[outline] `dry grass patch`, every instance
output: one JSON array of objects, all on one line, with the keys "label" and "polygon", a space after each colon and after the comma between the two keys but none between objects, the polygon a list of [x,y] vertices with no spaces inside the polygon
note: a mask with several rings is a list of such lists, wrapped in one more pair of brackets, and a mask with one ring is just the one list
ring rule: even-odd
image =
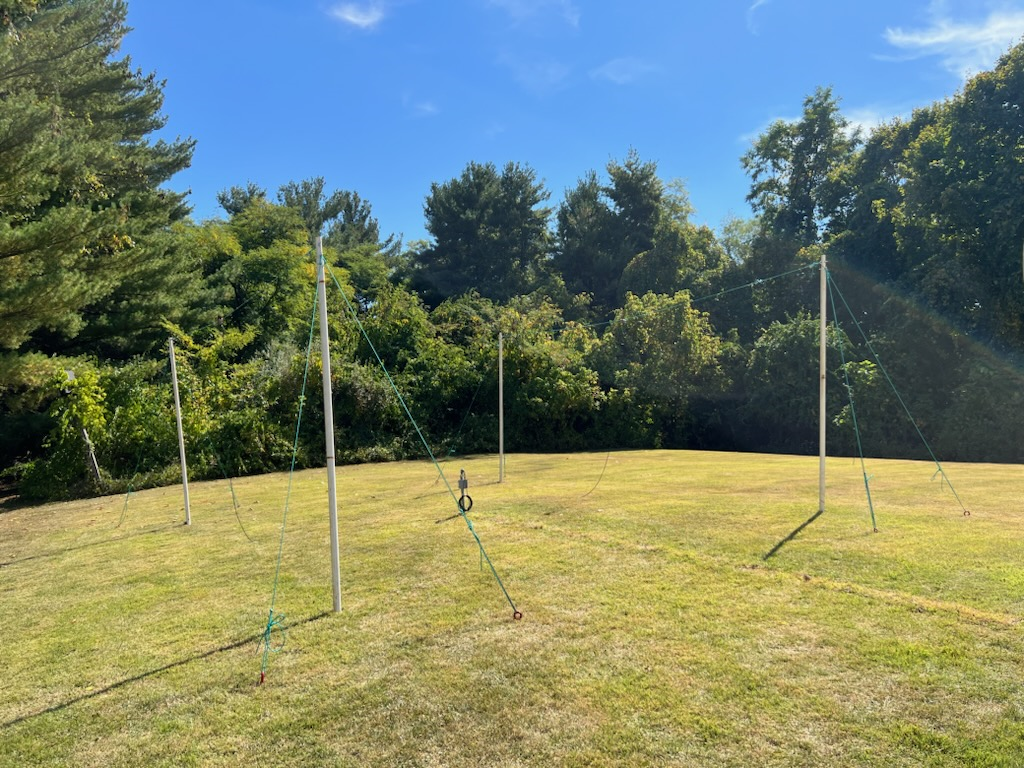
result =
[{"label": "dry grass patch", "polygon": [[830,459],[827,511],[818,518],[815,458],[680,452],[639,452],[566,456],[511,456],[506,483],[498,485],[493,457],[448,465],[451,476],[467,468],[475,527],[524,619],[516,621],[461,519],[446,520],[455,507],[428,463],[346,467],[339,470],[343,612],[331,615],[324,472],[303,472],[294,479],[276,605],[288,626],[285,646],[271,657],[267,683],[260,687],[256,642],[267,618],[288,478],[280,475],[236,480],[237,515],[225,482],[194,485],[191,529],[182,527],[180,488],[122,496],[0,513],[0,593],[8,622],[5,694],[0,700],[0,765],[196,765],[625,766],[1016,765],[1024,751],[1022,604],[1024,541],[1020,511],[1022,468],[985,465],[946,466],[973,515],[966,517],[924,463],[873,460],[870,470],[880,532],[872,534],[859,465]]}]

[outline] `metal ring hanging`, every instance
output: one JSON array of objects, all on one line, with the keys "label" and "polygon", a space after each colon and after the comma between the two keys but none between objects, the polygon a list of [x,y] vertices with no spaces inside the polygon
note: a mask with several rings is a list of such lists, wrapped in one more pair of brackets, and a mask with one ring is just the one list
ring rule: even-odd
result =
[{"label": "metal ring hanging", "polygon": [[463,513],[468,513],[472,508],[473,504],[473,500],[468,494],[463,494],[458,500],[458,505],[460,509]]}]

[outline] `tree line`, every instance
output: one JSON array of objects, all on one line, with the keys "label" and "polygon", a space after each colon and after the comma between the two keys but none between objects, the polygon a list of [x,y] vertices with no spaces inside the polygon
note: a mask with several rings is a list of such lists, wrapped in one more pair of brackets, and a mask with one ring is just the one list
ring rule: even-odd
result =
[{"label": "tree line", "polygon": [[[1017,45],[953,97],[861,134],[850,126],[830,88],[807,96],[799,119],[772,124],[740,160],[749,175],[752,219],[726,221],[717,231],[694,223],[686,190],[634,150],[583,176],[556,202],[528,163],[469,163],[457,178],[432,184],[423,202],[427,240],[407,243],[385,232],[358,191],[329,189],[322,177],[293,182],[272,193],[252,183],[224,188],[219,219],[193,221],[185,196],[161,186],[190,163],[195,142],[151,138],[163,124],[161,84],[118,55],[127,12],[121,0],[23,0],[0,8],[0,456],[1,478],[26,498],[51,498],[175,482],[177,447],[165,344],[176,338],[190,468],[197,478],[281,470],[291,463],[299,403],[305,409],[296,444],[299,467],[323,462],[318,376],[306,372],[315,289],[312,238],[321,233],[332,274],[348,300],[330,304],[337,445],[341,461],[387,460],[421,455],[391,384],[393,380],[438,456],[496,450],[497,334],[505,339],[506,445],[510,451],[568,451],[661,447],[805,453],[817,450],[818,261],[825,253],[834,289],[829,337],[829,443],[831,452],[894,456],[1021,462],[1023,440],[1024,295],[1020,257],[1024,233],[1024,45]],[[98,482],[85,461],[87,436],[101,469]]]}]

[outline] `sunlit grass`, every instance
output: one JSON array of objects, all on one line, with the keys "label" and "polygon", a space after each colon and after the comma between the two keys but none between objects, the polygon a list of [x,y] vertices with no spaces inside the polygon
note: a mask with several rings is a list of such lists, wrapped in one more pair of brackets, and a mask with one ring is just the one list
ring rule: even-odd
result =
[{"label": "sunlit grass", "polygon": [[301,472],[294,479],[275,606],[288,627],[284,647],[270,656],[265,685],[257,645],[270,606],[288,476],[236,479],[237,517],[226,482],[192,484],[192,527],[184,528],[180,487],[104,499],[10,510],[0,515],[0,594],[6,627],[0,712],[0,765],[400,765],[1015,766],[1024,762],[1024,641],[1019,618],[1024,610],[1023,469],[1014,466],[945,465],[970,517],[927,464],[899,461],[868,463],[879,533],[872,532],[860,465],[830,458],[826,512],[818,518],[816,458],[682,452],[510,456],[505,484],[497,484],[497,459],[480,458],[447,465],[453,486],[461,466],[469,475],[473,524],[523,618],[518,622],[460,518],[453,502],[429,463],[386,464],[338,469],[343,612],[332,614],[324,471]]}]

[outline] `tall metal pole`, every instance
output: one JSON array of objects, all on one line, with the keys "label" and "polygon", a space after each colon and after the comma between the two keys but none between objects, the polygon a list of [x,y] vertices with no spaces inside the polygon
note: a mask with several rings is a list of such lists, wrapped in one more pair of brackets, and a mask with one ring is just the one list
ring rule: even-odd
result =
[{"label": "tall metal pole", "polygon": [[319,315],[321,343],[325,441],[327,470],[332,576],[333,609],[336,613],[341,611],[340,575],[336,492],[333,405],[326,298],[325,262],[322,249],[322,238],[318,235],[315,242],[317,261]]},{"label": "tall metal pole", "polygon": [[499,412],[499,483],[503,483],[504,479],[505,456],[504,455],[504,406],[503,402],[504,398],[503,391],[503,333],[499,331],[498,342],[498,398],[499,402],[498,406]]},{"label": "tall metal pole", "polygon": [[827,326],[827,270],[826,255],[823,249],[821,256],[820,275],[820,316],[819,339],[819,500],[818,513],[824,512],[825,503],[825,472],[826,450],[826,382],[827,360],[826,348]]},{"label": "tall metal pole", "polygon": [[169,350],[173,395],[175,407],[178,441],[184,499],[185,525],[191,525],[190,504],[188,481],[188,476],[179,393],[177,374],[175,350],[173,338],[169,338]]}]

